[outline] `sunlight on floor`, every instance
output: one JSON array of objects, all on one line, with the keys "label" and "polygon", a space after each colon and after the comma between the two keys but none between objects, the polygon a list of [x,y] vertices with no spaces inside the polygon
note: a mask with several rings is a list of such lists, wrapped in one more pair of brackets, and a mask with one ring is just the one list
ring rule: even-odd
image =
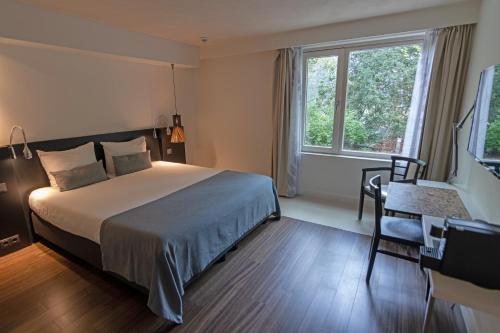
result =
[{"label": "sunlight on floor", "polygon": [[357,221],[357,208],[356,203],[348,203],[337,201],[333,199],[317,198],[302,196],[298,196],[295,198],[280,198],[280,202],[282,211],[282,215],[310,222],[329,226],[340,229],[363,234],[372,235],[374,226],[374,216],[372,207],[368,205],[365,208],[362,221]]}]

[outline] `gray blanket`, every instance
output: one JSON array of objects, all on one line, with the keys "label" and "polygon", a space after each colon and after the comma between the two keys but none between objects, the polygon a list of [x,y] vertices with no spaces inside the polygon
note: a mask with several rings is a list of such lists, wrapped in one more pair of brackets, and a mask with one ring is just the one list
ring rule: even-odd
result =
[{"label": "gray blanket", "polygon": [[148,307],[156,314],[177,323],[182,323],[182,299],[185,283],[202,271],[219,255],[243,236],[246,232],[272,214],[280,215],[278,199],[271,179],[262,175],[225,171],[216,175],[150,203],[109,218],[102,225],[100,234],[103,269],[117,274],[149,290]]}]

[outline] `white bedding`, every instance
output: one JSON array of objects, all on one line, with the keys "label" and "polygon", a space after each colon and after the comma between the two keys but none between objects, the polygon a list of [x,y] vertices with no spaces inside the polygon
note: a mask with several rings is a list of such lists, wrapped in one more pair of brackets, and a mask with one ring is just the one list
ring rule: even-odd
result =
[{"label": "white bedding", "polygon": [[220,170],[167,162],[153,162],[153,168],[118,177],[77,189],[65,192],[49,187],[37,189],[30,194],[29,201],[30,207],[39,217],[65,231],[88,239],[100,244],[100,232],[101,224],[108,218],[156,200],[174,192],[208,178],[220,172]]}]

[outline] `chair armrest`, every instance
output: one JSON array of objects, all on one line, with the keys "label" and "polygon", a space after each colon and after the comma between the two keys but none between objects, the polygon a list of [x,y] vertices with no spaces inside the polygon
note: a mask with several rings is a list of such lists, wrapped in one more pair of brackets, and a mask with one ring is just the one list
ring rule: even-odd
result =
[{"label": "chair armrest", "polygon": [[390,167],[374,167],[370,168],[363,168],[362,171],[361,187],[363,188],[364,184],[365,186],[366,178],[366,174],[367,172],[384,171],[390,171],[393,169]]}]

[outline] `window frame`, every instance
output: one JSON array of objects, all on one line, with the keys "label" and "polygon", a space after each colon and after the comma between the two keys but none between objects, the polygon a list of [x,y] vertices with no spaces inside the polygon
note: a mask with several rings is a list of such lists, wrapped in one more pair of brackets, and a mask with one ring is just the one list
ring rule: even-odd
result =
[{"label": "window frame", "polygon": [[[320,50],[304,52],[303,59],[303,64],[302,87],[304,87],[302,95],[301,107],[302,111],[302,126],[301,147],[301,151],[318,153],[335,154],[338,150],[339,147],[335,146],[339,141],[340,137],[337,137],[339,133],[337,127],[339,122],[338,119],[339,115],[338,114],[340,100],[338,96],[344,91],[341,86],[343,82],[347,81],[339,77],[340,73],[341,63],[345,58],[342,50],[336,49],[331,49],[329,50]],[[307,145],[304,144],[306,135],[305,126],[307,122],[307,111],[305,113],[307,101],[307,78],[308,74],[307,67],[307,62],[309,58],[318,57],[327,57],[330,56],[337,56],[337,77],[335,99],[333,123],[332,143],[332,147],[328,147]],[[303,149],[307,147],[307,151]]]},{"label": "window frame", "polygon": [[[344,124],[347,89],[349,58],[351,52],[356,51],[373,49],[413,44],[419,44],[423,45],[425,33],[421,32],[403,36],[389,37],[381,37],[334,44],[329,46],[317,46],[305,47],[303,51],[302,74],[302,85],[303,89],[301,105],[302,116],[301,137],[301,153],[315,153],[375,159],[384,159],[389,160],[391,156],[396,154],[356,151],[343,149],[344,137]],[[332,142],[332,147],[326,147],[305,145],[306,126],[307,78],[307,60],[312,57],[319,57],[322,56],[338,56],[336,90],[334,112]]]}]

